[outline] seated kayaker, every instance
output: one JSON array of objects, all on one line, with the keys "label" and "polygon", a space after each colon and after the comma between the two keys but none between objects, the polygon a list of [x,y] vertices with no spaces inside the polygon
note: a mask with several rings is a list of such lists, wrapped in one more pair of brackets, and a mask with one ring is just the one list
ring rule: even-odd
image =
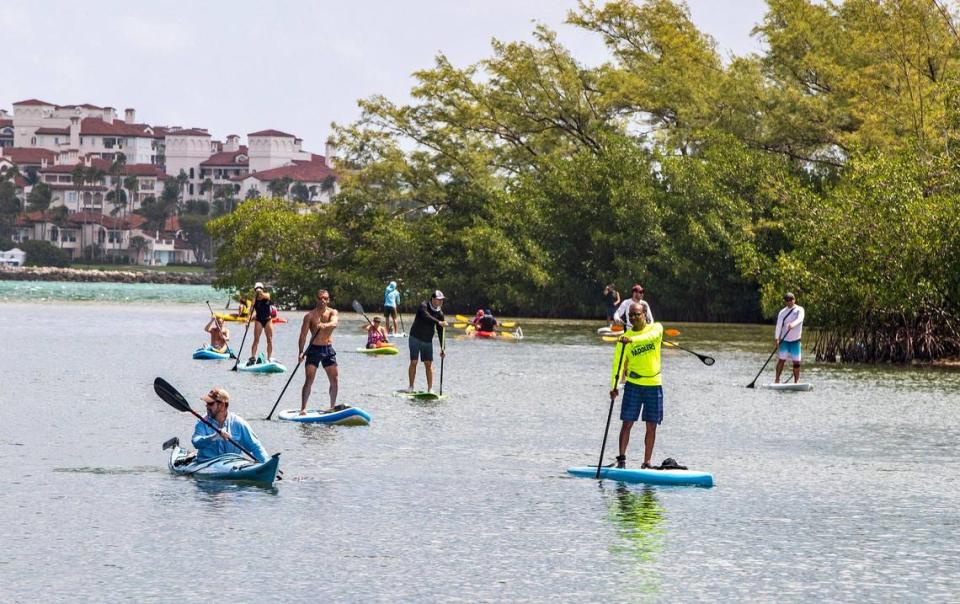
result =
[{"label": "seated kayaker", "polygon": [[368,324],[364,326],[368,334],[366,345],[367,349],[386,347],[393,346],[388,340],[386,332],[382,324],[382,320],[380,316],[376,316],[373,320],[373,324]]},{"label": "seated kayaker", "polygon": [[476,313],[474,318],[471,320],[470,324],[476,329],[480,329],[480,323],[484,315],[484,309],[478,309]]},{"label": "seated kayaker", "polygon": [[197,422],[191,442],[197,451],[197,461],[209,460],[229,453],[244,454],[241,450],[226,438],[231,438],[245,449],[254,455],[259,462],[266,462],[269,456],[262,444],[244,419],[228,411],[230,397],[227,391],[219,387],[213,389],[201,398],[206,405],[207,414],[205,419],[218,428],[214,431],[202,421]]},{"label": "seated kayaker", "polygon": [[228,342],[230,337],[229,330],[225,328],[222,320],[216,317],[212,317],[205,327],[205,331],[210,334],[210,347],[219,352],[225,352],[227,348]]},{"label": "seated kayaker", "polygon": [[245,318],[249,312],[249,300],[245,297],[240,297],[238,307],[238,311],[236,314],[237,317]]},{"label": "seated kayaker", "polygon": [[495,332],[498,325],[497,320],[493,317],[491,309],[484,309],[483,314],[480,318],[478,328],[477,326],[478,331],[489,332]]}]

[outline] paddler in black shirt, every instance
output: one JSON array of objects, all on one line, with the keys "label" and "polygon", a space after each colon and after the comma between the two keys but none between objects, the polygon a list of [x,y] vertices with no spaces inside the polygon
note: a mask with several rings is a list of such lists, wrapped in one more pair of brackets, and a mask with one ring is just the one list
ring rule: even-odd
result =
[{"label": "paddler in black shirt", "polygon": [[[444,295],[440,290],[436,290],[432,295],[430,300],[422,302],[419,307],[409,333],[408,341],[410,354],[410,362],[408,370],[409,382],[407,392],[414,392],[414,385],[418,359],[424,363],[427,383],[427,392],[432,392],[433,374],[432,366],[433,360],[433,336],[436,331],[442,343],[444,327],[449,324],[445,321],[442,309]],[[442,359],[445,353],[441,346],[440,355]]]}]

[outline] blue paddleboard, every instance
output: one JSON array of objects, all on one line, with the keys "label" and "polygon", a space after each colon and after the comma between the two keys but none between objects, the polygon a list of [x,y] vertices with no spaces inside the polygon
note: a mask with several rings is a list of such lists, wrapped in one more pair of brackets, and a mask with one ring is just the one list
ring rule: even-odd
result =
[{"label": "blue paddleboard", "polygon": [[[655,485],[686,485],[712,487],[714,483],[712,474],[700,471],[682,470],[626,469],[619,469],[611,467],[602,467],[600,473],[600,477],[612,480],[631,483],[639,483]],[[597,470],[596,466],[568,468],[567,472],[575,476],[595,478]]]}]

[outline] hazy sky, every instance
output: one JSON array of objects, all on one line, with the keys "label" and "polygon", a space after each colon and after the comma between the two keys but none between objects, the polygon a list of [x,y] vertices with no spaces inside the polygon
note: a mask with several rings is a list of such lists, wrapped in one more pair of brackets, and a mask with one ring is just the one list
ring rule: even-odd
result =
[{"label": "hazy sky", "polygon": [[[118,108],[136,107],[138,121],[161,125],[208,127],[215,138],[273,127],[304,138],[304,148],[321,153],[332,122],[348,123],[357,117],[356,100],[379,92],[396,101],[407,98],[413,71],[430,66],[439,51],[460,67],[491,55],[489,40],[529,40],[534,20],[555,29],[577,59],[590,65],[602,62],[608,55],[596,36],[562,24],[567,11],[576,7],[576,0],[357,0],[351,2],[275,0],[225,0],[194,2],[67,1],[4,0],[0,6],[0,28],[5,42],[0,68],[0,107],[11,111],[13,102],[34,97],[57,104],[90,103]],[[714,37],[725,55],[752,52],[760,46],[748,33],[766,12],[764,0],[687,0],[695,23]]]}]

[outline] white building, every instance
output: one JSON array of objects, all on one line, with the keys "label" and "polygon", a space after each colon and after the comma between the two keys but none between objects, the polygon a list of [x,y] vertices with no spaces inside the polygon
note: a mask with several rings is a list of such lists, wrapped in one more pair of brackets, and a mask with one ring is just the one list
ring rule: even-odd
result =
[{"label": "white building", "polygon": [[0,251],[0,266],[13,267],[19,267],[24,265],[26,257],[26,253],[16,247],[6,251]]}]

